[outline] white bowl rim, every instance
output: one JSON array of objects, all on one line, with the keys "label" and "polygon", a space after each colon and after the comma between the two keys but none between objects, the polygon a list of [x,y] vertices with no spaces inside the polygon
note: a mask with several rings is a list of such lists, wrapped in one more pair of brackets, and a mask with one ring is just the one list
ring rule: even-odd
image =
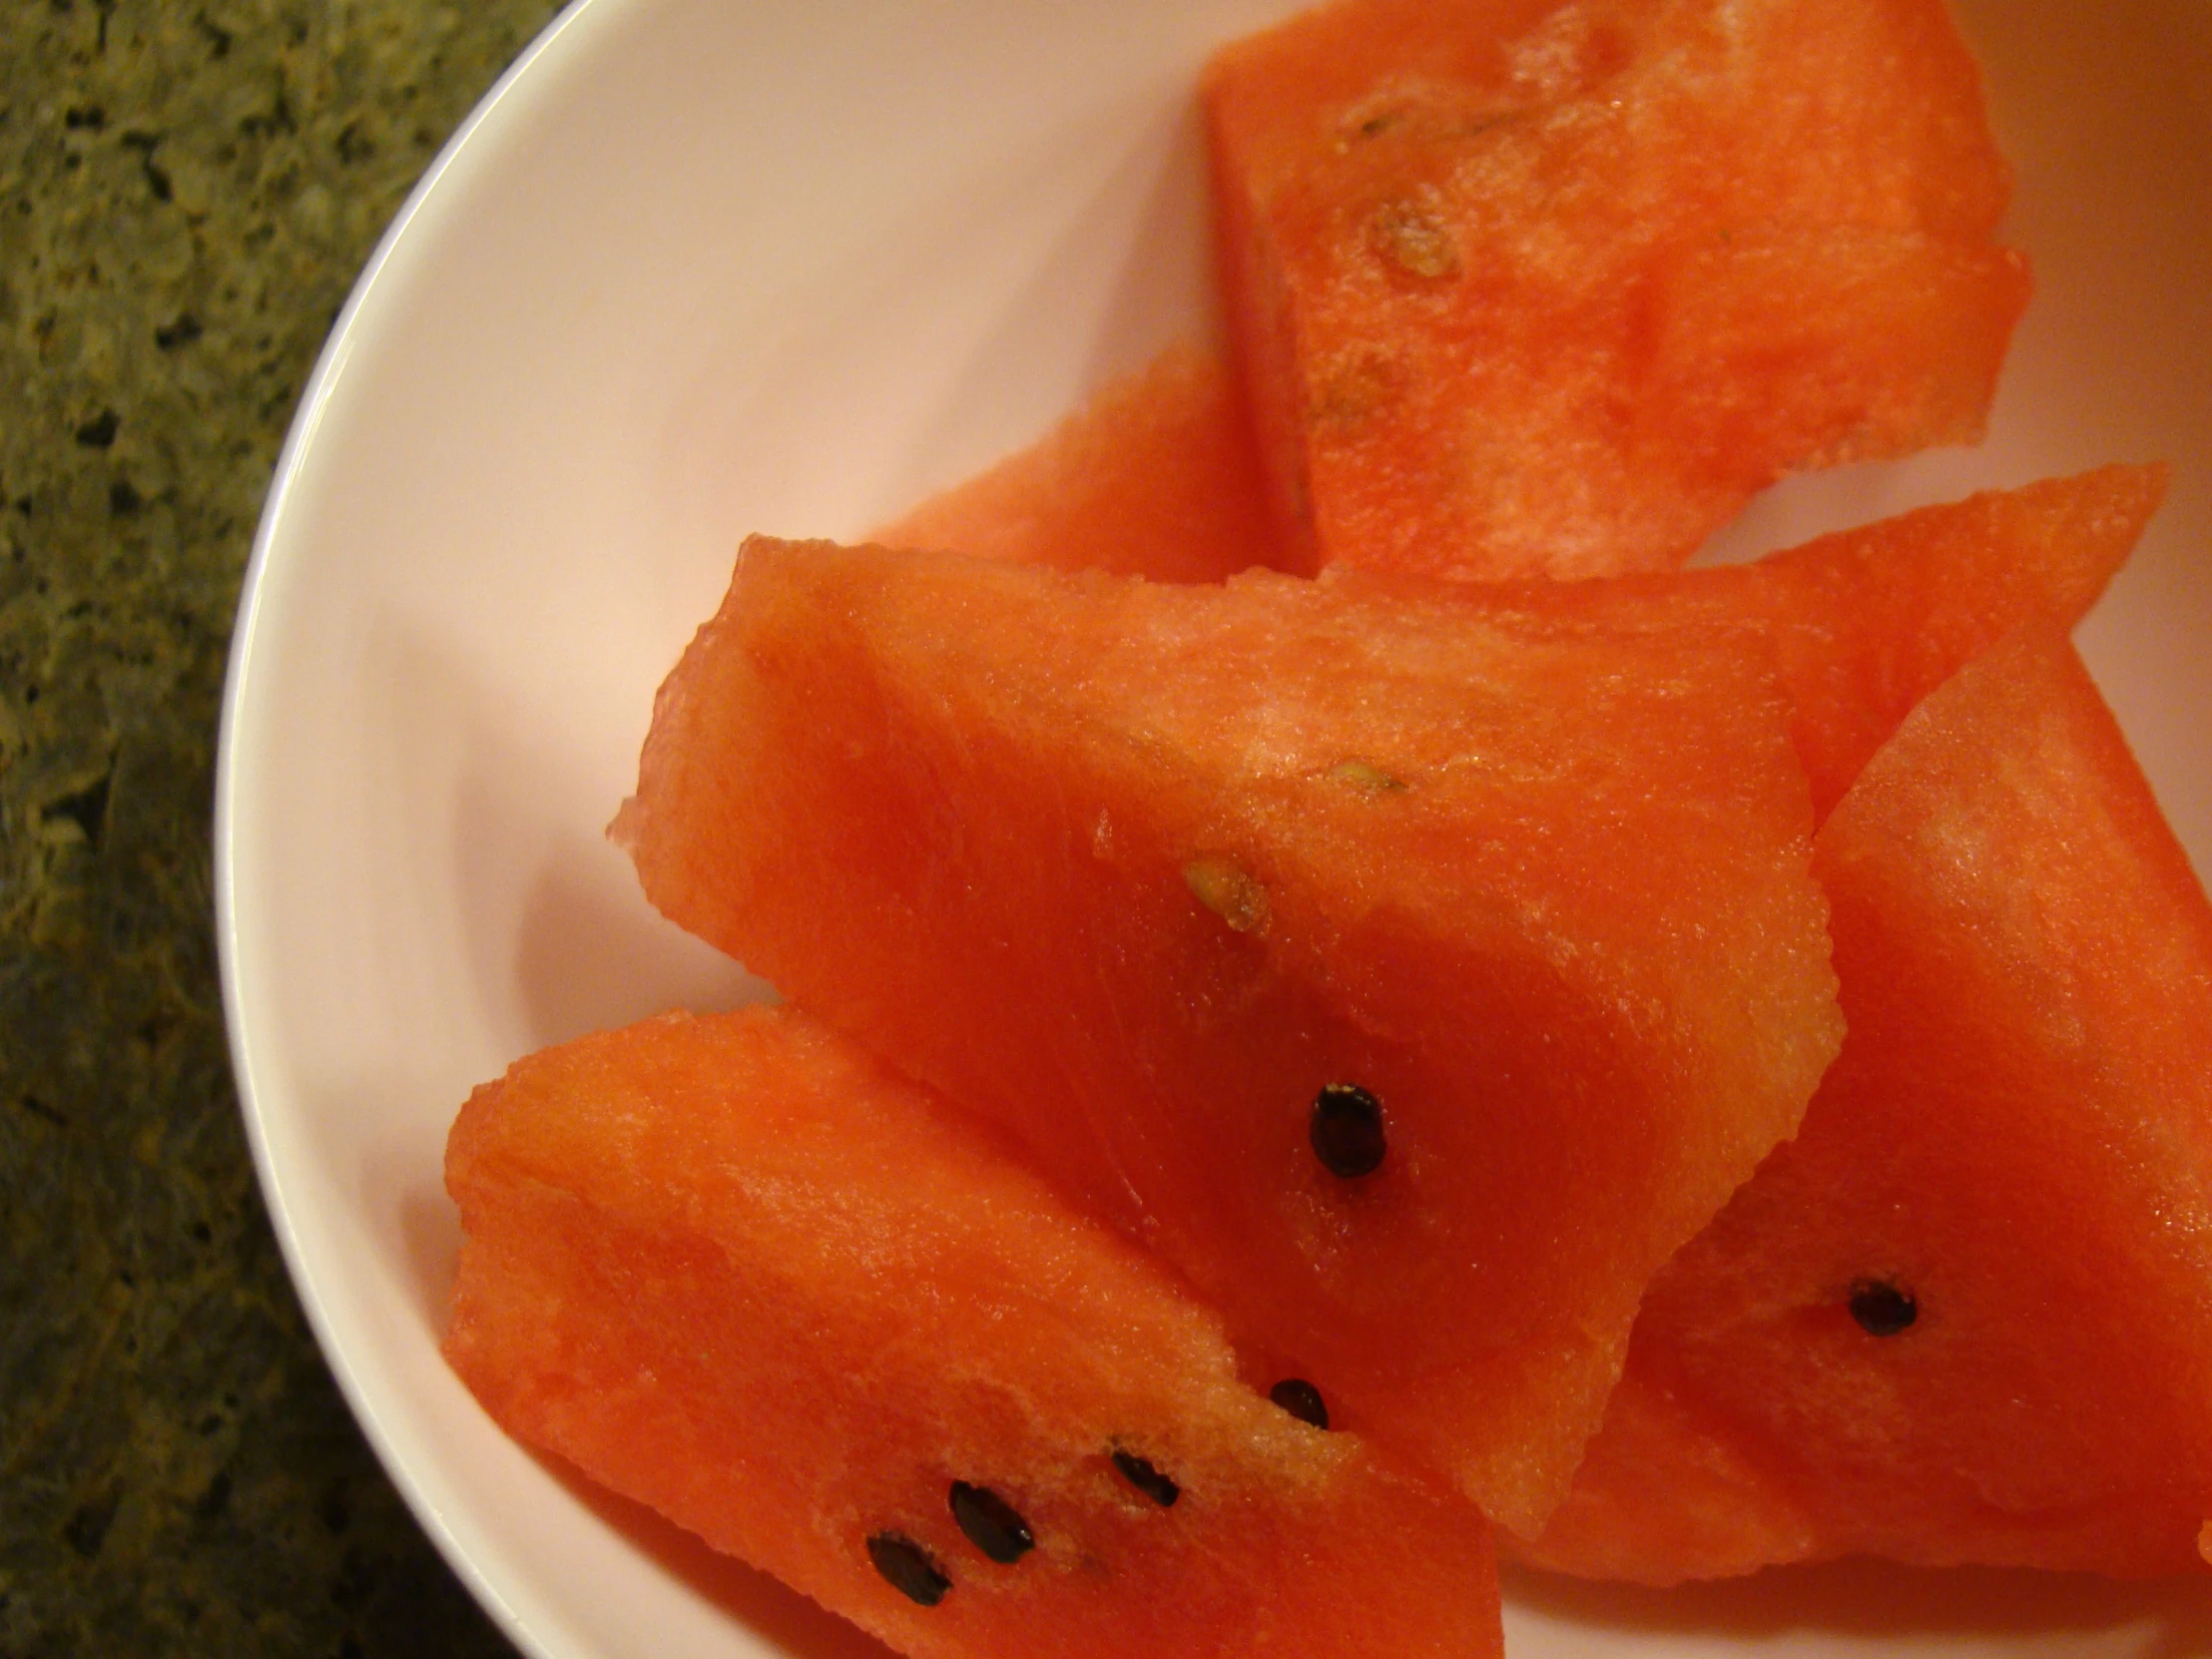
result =
[{"label": "white bowl rim", "polygon": [[457,1537],[416,1469],[399,1451],[320,1295],[273,1160],[267,1129],[265,1094],[246,1022],[236,902],[240,884],[236,836],[242,780],[237,734],[255,672],[255,643],[262,624],[268,580],[280,557],[290,501],[322,420],[358,340],[363,321],[418,217],[468,163],[481,133],[513,118],[524,79],[577,36],[583,18],[619,11],[633,0],[570,0],[506,68],[437,152],[383,232],[332,325],[295,410],[268,490],[244,575],[221,701],[212,829],[213,891],[217,949],[232,1070],[260,1190],[289,1277],[322,1358],[383,1470],[433,1544],[510,1641],[532,1654],[545,1654],[519,1612]]}]

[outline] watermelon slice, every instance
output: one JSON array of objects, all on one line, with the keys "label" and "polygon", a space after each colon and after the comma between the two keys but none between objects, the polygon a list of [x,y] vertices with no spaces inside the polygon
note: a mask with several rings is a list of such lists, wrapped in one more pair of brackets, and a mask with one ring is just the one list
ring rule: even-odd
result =
[{"label": "watermelon slice", "polygon": [[1218,1321],[1141,1252],[1074,1211],[936,1101],[796,1014],[758,1009],[719,1018],[665,1017],[532,1056],[470,1098],[449,1140],[447,1178],[466,1232],[445,1351],[503,1427],[777,1575],[910,1655],[951,1659],[1257,1653],[1336,1659],[1350,1653],[1479,1659],[1502,1651],[1493,1553],[1480,1515],[1393,1470],[1359,1435],[1311,1427],[1244,1381]]},{"label": "watermelon slice", "polygon": [[1937,0],[1341,0],[1224,50],[1205,77],[1223,286],[1280,517],[1317,558],[1467,578],[1593,575],[1677,565],[1758,490],[1787,472],[1976,439],[2028,284],[2023,260],[1992,241],[2010,182],[1987,131],[1975,67]]},{"label": "watermelon slice", "polygon": [[[2085,614],[2132,549],[2167,488],[2170,467],[2116,466],[1920,510],[1829,536],[1749,564],[1590,580],[1563,594],[1555,583],[1454,585],[1449,601],[1536,620],[1566,614],[1616,630],[1727,622],[1761,630],[1774,642],[1781,683],[1792,702],[1791,732],[1811,781],[1817,820],[1824,818],[1914,706],[1963,665],[2027,619],[2041,614],[2069,627]],[[1336,566],[1324,578],[1362,589],[1388,588],[1388,578]]]},{"label": "watermelon slice", "polygon": [[1270,514],[1260,464],[1236,381],[1220,357],[1189,344],[1170,347],[1145,369],[1110,385],[1042,440],[913,509],[869,538],[884,545],[945,550],[1072,569],[1092,568],[1179,582],[1218,581],[1254,565],[1281,568],[1289,555]]},{"label": "watermelon slice", "polygon": [[2144,1575],[2205,1569],[2198,1542],[2212,1506],[2212,908],[2090,680],[2057,630],[2041,622],[2001,644],[1932,696],[1871,765],[1819,833],[1816,867],[1830,895],[1849,1037],[1794,1142],[1778,1150],[1720,1218],[1655,1280],[1635,1333],[1628,1376],[1568,1502],[1528,1558],[1569,1571],[1663,1582],[1858,1551],[1929,1564],[1978,1562]]},{"label": "watermelon slice", "polygon": [[1564,1488],[1613,1381],[1643,1284],[1792,1128],[1839,1039],[1822,902],[1808,875],[1809,801],[1761,640],[1742,630],[1558,627],[1251,572],[1220,587],[1176,587],[991,562],[753,540],[725,603],[662,689],[636,795],[616,823],[653,902],[905,1070],[1008,1129],[1043,1170],[1185,1271],[1250,1343],[1285,1357],[1344,1403],[1347,1420],[1445,1466],[1493,1518],[1531,1531]]}]

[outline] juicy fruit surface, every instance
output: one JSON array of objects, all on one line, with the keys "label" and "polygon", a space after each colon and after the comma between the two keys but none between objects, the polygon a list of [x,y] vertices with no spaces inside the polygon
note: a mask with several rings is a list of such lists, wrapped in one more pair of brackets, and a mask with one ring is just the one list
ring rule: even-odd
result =
[{"label": "juicy fruit surface", "polygon": [[1236,381],[1221,358],[1188,345],[1171,347],[1143,370],[1112,384],[1040,441],[913,509],[869,538],[884,545],[945,550],[1072,569],[1094,569],[1177,582],[1219,581],[1250,567],[1284,568],[1289,552],[1271,517],[1262,471]]},{"label": "juicy fruit surface", "polygon": [[[1592,625],[1624,629],[1706,623],[1756,628],[1773,642],[1779,680],[1792,705],[1791,733],[1810,780],[1817,819],[1823,820],[1913,708],[1965,664],[2016,627],[2040,615],[2068,628],[2085,614],[2132,549],[2167,488],[2169,467],[2118,465],[1918,510],[1744,564],[1586,581],[1563,593],[1556,584],[1457,584],[1452,602],[1535,618],[1576,613]],[[1357,588],[1389,580],[1339,568],[1327,577]]]},{"label": "juicy fruit surface", "polygon": [[1342,0],[1223,51],[1206,76],[1222,279],[1279,514],[1316,557],[1466,578],[1592,575],[1676,565],[1753,494],[1786,472],[1977,439],[2027,283],[2023,261],[1991,241],[2010,183],[1986,130],[1976,70],[1938,0]]},{"label": "juicy fruit surface", "polygon": [[[655,904],[909,1072],[1010,1130],[1042,1168],[1186,1272],[1240,1333],[1323,1384],[1354,1426],[1423,1449],[1501,1521],[1531,1530],[1564,1487],[1612,1380],[1643,1283],[1792,1127],[1840,1038],[1821,901],[1807,874],[1809,807],[1760,642],[1738,632],[1547,630],[1256,572],[1218,588],[1175,588],[976,561],[752,541],[724,606],[663,688],[636,796],[616,823]],[[1316,1153],[1316,1100],[1329,1085],[1357,1085],[1378,1102],[1384,1155],[1373,1174],[1335,1174]]]},{"label": "juicy fruit surface", "polygon": [[1823,819],[1919,702],[2011,629],[2041,615],[2068,628],[2086,614],[2130,552],[2167,491],[2168,467],[2116,466],[1905,514],[1862,529],[1839,532],[1749,566],[1681,573],[1686,590],[1711,592],[1715,616],[1727,611],[1764,625],[1776,643],[1780,675],[1794,705],[1792,732],[1811,779],[1817,816]]},{"label": "juicy fruit surface", "polygon": [[[2048,623],[2013,636],[1928,699],[1821,830],[1816,865],[1829,895],[1850,1035],[1799,1132],[1654,1284],[1637,1327],[1626,1382],[1568,1502],[1530,1557],[1569,1570],[1665,1581],[1857,1551],[1931,1564],[1976,1562],[2144,1574],[2203,1570],[2198,1535],[2212,1507],[2212,910],[2085,670]],[[1734,1468],[1699,1491],[1678,1469]]]},{"label": "juicy fruit surface", "polygon": [[[789,1582],[908,1653],[922,1656],[1196,1654],[1495,1656],[1500,1650],[1494,1563],[1480,1516],[1391,1472],[1358,1436],[1309,1428],[1243,1382],[1218,1321],[1140,1252],[1072,1210],[971,1126],[800,1015],[759,1009],[713,1018],[670,1016],[535,1055],[471,1097],[452,1133],[446,1170],[467,1231],[446,1348],[453,1365],[503,1426]],[[1176,1482],[1172,1505],[1136,1488],[1116,1452]],[[925,1607],[888,1581],[894,1571],[939,1600]]]}]

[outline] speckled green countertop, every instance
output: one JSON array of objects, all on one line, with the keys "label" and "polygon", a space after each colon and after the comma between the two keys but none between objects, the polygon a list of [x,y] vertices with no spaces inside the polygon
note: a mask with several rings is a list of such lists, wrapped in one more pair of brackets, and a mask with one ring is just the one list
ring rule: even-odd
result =
[{"label": "speckled green countertop", "polygon": [[329,1381],[287,1283],[256,1189],[228,1068],[212,935],[209,818],[220,687],[239,584],[278,445],[325,332],[380,231],[455,124],[556,9],[553,0],[9,0],[0,17],[0,1655],[443,1655],[508,1651],[422,1537],[378,1470]]}]

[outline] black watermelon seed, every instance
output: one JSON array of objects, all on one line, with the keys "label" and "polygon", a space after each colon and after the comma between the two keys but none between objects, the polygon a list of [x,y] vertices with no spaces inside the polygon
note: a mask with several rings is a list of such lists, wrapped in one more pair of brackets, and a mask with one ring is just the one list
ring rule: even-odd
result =
[{"label": "black watermelon seed", "polygon": [[1320,1162],[1334,1175],[1344,1179],[1357,1179],[1371,1174],[1382,1163],[1386,1148],[1381,1103],[1374,1094],[1357,1084],[1327,1084],[1315,1099],[1310,1122],[1310,1141]]},{"label": "black watermelon seed", "polygon": [[950,1511],[964,1534],[992,1561],[1010,1565],[1035,1546],[1035,1538],[1021,1514],[991,1489],[956,1480],[950,1484]]},{"label": "black watermelon seed", "polygon": [[937,1605],[952,1585],[921,1546],[896,1533],[878,1533],[867,1538],[866,1547],[870,1560],[882,1577],[911,1600],[925,1607]]},{"label": "black watermelon seed", "polygon": [[1849,1310],[1853,1318],[1868,1334],[1880,1338],[1898,1335],[1914,1325],[1918,1316],[1917,1302],[1912,1295],[1887,1282],[1865,1281],[1854,1286],[1850,1295]]},{"label": "black watermelon seed", "polygon": [[1149,1461],[1132,1453],[1117,1449],[1111,1454],[1114,1464],[1132,1485],[1163,1507],[1172,1506],[1180,1496],[1180,1488],[1174,1480],[1161,1472]]},{"label": "black watermelon seed", "polygon": [[1328,1430],[1330,1422],[1326,1401],[1317,1387],[1303,1379],[1291,1378],[1279,1382],[1271,1388],[1269,1396],[1274,1403],[1295,1417],[1319,1429]]}]

